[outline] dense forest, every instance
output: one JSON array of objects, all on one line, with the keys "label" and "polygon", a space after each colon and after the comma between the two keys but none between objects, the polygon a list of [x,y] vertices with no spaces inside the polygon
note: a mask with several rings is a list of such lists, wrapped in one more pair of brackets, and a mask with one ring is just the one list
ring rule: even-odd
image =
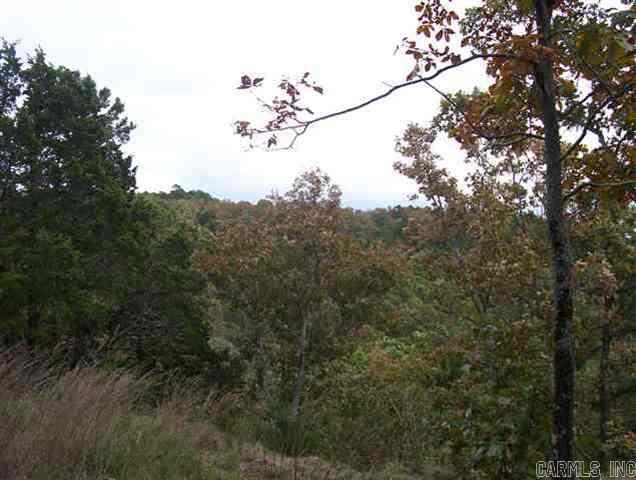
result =
[{"label": "dense forest", "polygon": [[[535,73],[516,63],[491,63],[497,89],[444,95],[439,113],[426,125],[408,124],[397,141],[395,171],[411,180],[421,204],[360,211],[342,206],[340,189],[320,167],[298,173],[285,193],[273,193],[256,203],[231,201],[176,185],[168,192],[140,192],[136,186],[136,171],[125,147],[136,127],[125,115],[124,104],[89,76],[51,63],[41,49],[21,58],[14,43],[3,40],[0,53],[0,479],[101,478],[537,478],[536,463],[554,458],[554,391],[559,383],[559,293],[559,257],[554,255],[554,186],[542,160],[546,147],[537,133],[505,137],[499,130],[536,115],[521,109],[523,75],[542,75],[540,59]],[[627,2],[621,17],[586,5],[581,15],[598,29],[579,38],[579,56],[602,73],[587,77],[592,88],[585,99],[563,68],[557,90],[563,125],[595,133],[598,145],[562,142],[565,153],[558,182],[559,211],[567,225],[573,371],[573,458],[608,469],[608,462],[636,459],[636,233],[634,59],[635,3]],[[297,139],[312,123],[286,124],[306,107],[297,102],[302,87],[324,93],[304,75],[298,87],[285,80],[280,87],[289,100],[276,100],[273,119],[263,131],[239,121],[236,132],[251,139],[265,133],[267,147],[279,146],[286,128]],[[472,168],[463,181],[450,175],[432,144],[444,133],[461,143]],[[429,37],[451,15],[434,1],[417,4],[421,33]],[[478,9],[472,10],[477,30],[463,23],[463,33],[474,48],[492,46],[479,34]],[[441,56],[427,59],[414,43],[407,54],[418,62],[409,82]],[[263,80],[243,76],[241,88],[258,87]],[[547,103],[534,102],[530,108],[545,112]],[[618,43],[614,33],[632,41]],[[549,131],[547,123],[533,132]]]}]

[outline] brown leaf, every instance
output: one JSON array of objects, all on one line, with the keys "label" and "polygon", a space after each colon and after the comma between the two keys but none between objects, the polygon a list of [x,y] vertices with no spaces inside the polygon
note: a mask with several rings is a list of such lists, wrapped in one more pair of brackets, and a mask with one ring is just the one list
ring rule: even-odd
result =
[{"label": "brown leaf", "polygon": [[430,37],[431,33],[430,31],[430,27],[427,25],[423,24],[418,27],[417,32],[418,33],[424,34],[426,37]]},{"label": "brown leaf", "polygon": [[249,88],[252,86],[252,82],[251,78],[247,75],[243,75],[241,78],[241,85],[237,88],[240,89],[244,89]]},{"label": "brown leaf", "polygon": [[416,64],[410,73],[407,75],[406,80],[409,81],[413,80],[418,74],[420,70],[420,68],[419,64]]}]

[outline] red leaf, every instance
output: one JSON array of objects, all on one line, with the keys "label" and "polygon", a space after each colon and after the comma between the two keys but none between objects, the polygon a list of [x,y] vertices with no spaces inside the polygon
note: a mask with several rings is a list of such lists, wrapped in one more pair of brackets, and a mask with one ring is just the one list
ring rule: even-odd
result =
[{"label": "red leaf", "polygon": [[236,123],[235,121],[236,129],[236,133],[242,135],[240,136],[245,136],[249,135],[248,128],[251,122],[247,121],[237,121]]},{"label": "red leaf", "polygon": [[435,39],[439,41],[440,39],[441,41],[441,39],[444,34],[443,30],[441,30],[436,34]]},{"label": "red leaf", "polygon": [[324,92],[323,88],[319,86],[313,86],[313,90],[319,93],[319,94],[323,94]]},{"label": "red leaf", "polygon": [[252,81],[250,77],[246,75],[243,75],[241,78],[241,85],[238,87],[236,88],[241,89],[246,89],[251,87],[252,85]]}]

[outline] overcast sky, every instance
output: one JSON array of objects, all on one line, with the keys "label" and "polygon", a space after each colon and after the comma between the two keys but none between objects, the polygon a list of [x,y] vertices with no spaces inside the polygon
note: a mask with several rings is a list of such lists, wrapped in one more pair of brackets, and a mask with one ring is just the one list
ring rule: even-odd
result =
[{"label": "overcast sky", "polygon": [[[184,188],[205,190],[215,196],[235,200],[257,201],[274,189],[286,191],[296,175],[306,168],[321,166],[342,189],[345,205],[360,208],[405,204],[416,186],[392,170],[392,163],[400,157],[394,151],[394,140],[409,122],[426,122],[434,113],[440,99],[424,86],[402,91],[368,109],[314,126],[296,145],[294,151],[278,152],[246,151],[246,143],[232,132],[232,121],[253,118],[259,109],[251,95],[236,89],[241,75],[247,73],[275,81],[285,74],[296,75],[309,70],[325,89],[325,95],[310,99],[317,114],[350,105],[387,89],[383,82],[395,84],[403,81],[411,66],[408,58],[392,52],[401,38],[412,33],[415,23],[414,0],[282,0],[229,2],[211,0],[151,1],[21,0],[17,2],[3,2],[0,35],[10,40],[20,40],[23,53],[41,45],[50,61],[91,75],[101,87],[107,87],[124,101],[129,118],[139,125],[128,148],[136,159],[139,190],[169,190],[174,183]],[[442,78],[436,85],[451,90],[486,84],[480,64],[473,64]],[[454,146],[449,141],[438,146],[450,170],[462,176],[462,158]],[[460,1],[462,8],[472,2]]]}]

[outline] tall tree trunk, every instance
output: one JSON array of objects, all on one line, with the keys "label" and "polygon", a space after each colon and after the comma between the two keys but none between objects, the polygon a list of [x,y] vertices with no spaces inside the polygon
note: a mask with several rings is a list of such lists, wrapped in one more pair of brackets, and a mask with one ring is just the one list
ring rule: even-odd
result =
[{"label": "tall tree trunk", "polygon": [[265,345],[266,328],[263,322],[257,327],[256,336],[255,375],[256,375],[254,388],[252,393],[255,400],[264,400],[268,398],[267,382],[268,360]]},{"label": "tall tree trunk", "polygon": [[297,373],[293,391],[291,411],[291,416],[292,420],[297,419],[300,413],[300,408],[301,396],[305,378],[305,366],[306,340],[309,320],[309,316],[305,313],[303,316],[301,331],[299,338],[297,354]]},{"label": "tall tree trunk", "polygon": [[256,364],[256,383],[255,396],[258,397],[266,397],[266,384],[265,386],[266,364],[264,342],[264,336],[262,331],[259,331],[256,341],[257,345]]},{"label": "tall tree trunk", "polygon": [[605,302],[604,314],[601,321],[601,345],[599,375],[599,401],[600,405],[599,422],[599,440],[601,445],[601,449],[599,453],[599,458],[603,471],[606,471],[607,463],[607,457],[605,449],[608,438],[609,400],[608,384],[609,364],[609,356],[611,336],[610,327],[610,320],[612,304],[612,298],[607,298]]},{"label": "tall tree trunk", "polygon": [[[536,63],[535,74],[544,130],[544,160],[546,167],[546,214],[552,251],[553,289],[554,353],[553,363],[554,385],[552,446],[553,461],[573,461],[573,443],[575,368],[572,332],[573,305],[571,287],[571,263],[566,222],[563,215],[562,180],[562,165],[559,128],[556,105],[552,62],[548,56],[542,55]],[[552,0],[535,0],[536,23],[540,34],[540,44],[548,49],[551,45]]]}]

